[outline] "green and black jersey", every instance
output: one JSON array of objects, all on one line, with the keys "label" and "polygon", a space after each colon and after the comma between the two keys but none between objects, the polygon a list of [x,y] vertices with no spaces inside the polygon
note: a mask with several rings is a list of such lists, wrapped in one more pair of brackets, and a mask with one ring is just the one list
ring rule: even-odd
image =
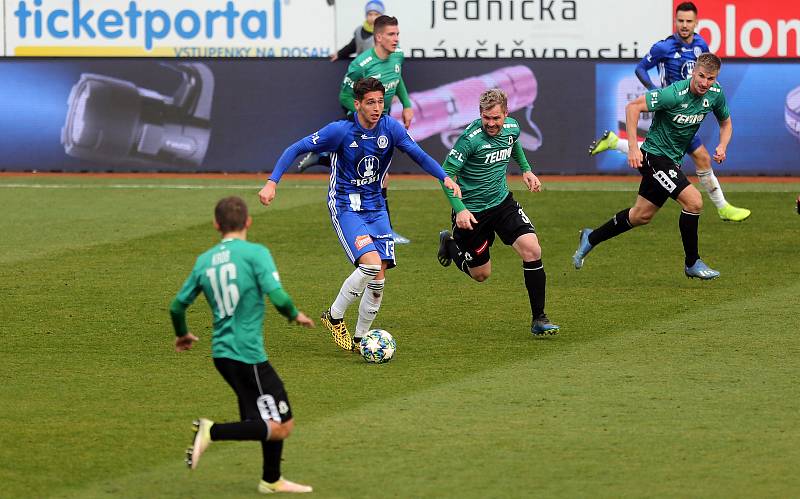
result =
[{"label": "green and black jersey", "polygon": [[191,273],[184,283],[171,307],[174,324],[177,315],[184,325],[176,325],[176,333],[181,334],[185,324],[182,314],[202,291],[213,313],[212,357],[217,358],[227,358],[250,364],[257,364],[267,360],[263,337],[264,307],[264,295],[269,295],[270,299],[283,315],[293,319],[298,313],[289,296],[283,291],[274,261],[268,249],[262,245],[239,239],[225,239],[198,257]]},{"label": "green and black jersey", "polygon": [[386,90],[384,97],[385,101],[384,113],[389,114],[393,97],[397,95],[404,108],[410,108],[412,105],[401,76],[404,55],[402,49],[398,48],[385,59],[379,59],[374,47],[358,55],[349,65],[347,73],[344,78],[340,90],[339,99],[342,106],[350,111],[355,113],[353,85],[361,78],[372,77],[380,80]]},{"label": "green and black jersey", "polygon": [[690,78],[672,84],[664,88],[648,92],[645,96],[648,111],[654,112],[653,120],[641,149],[652,154],[668,157],[677,163],[681,162],[686,150],[707,114],[712,112],[720,122],[726,120],[730,115],[721,86],[716,82],[704,95],[695,95],[690,90]]},{"label": "green and black jersey", "polygon": [[518,141],[521,132],[518,122],[513,118],[507,117],[501,131],[494,137],[489,135],[483,130],[481,119],[477,119],[466,127],[449,153],[443,167],[447,174],[458,183],[462,191],[462,199],[455,198],[450,190],[444,189],[453,208],[457,212],[468,209],[472,212],[480,212],[498,205],[505,199],[509,192],[506,180],[509,159],[513,157],[524,173],[532,170]]}]

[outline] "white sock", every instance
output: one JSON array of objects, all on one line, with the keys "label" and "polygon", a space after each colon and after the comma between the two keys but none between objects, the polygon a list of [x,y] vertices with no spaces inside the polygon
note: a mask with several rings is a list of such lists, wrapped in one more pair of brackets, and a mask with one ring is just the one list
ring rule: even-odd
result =
[{"label": "white sock", "polygon": [[337,319],[343,318],[348,307],[356,298],[360,297],[369,282],[380,272],[381,265],[365,265],[359,264],[352,274],[344,281],[338,295],[330,308],[332,318]]},{"label": "white sock", "polygon": [[697,171],[697,174],[700,184],[704,187],[715,206],[719,209],[724,207],[728,203],[725,199],[724,194],[718,180],[715,175],[712,169],[707,170],[709,171]]},{"label": "white sock", "polygon": [[360,301],[359,310],[359,315],[355,331],[354,337],[359,338],[363,337],[370,329],[373,322],[380,308],[384,289],[385,279],[378,280],[376,279],[368,283]]},{"label": "white sock", "polygon": [[[626,155],[628,154],[629,150],[629,144],[627,140],[628,139],[619,138],[618,142],[617,143],[616,150]],[[643,141],[638,141],[638,145],[640,148],[643,143]]]}]

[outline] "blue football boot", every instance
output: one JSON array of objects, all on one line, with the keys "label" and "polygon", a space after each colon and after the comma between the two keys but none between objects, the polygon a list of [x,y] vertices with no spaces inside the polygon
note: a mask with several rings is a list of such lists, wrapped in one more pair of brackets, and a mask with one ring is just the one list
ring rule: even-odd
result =
[{"label": "blue football boot", "polygon": [[587,228],[580,230],[579,245],[572,258],[574,263],[575,269],[581,269],[583,265],[584,259],[588,253],[592,250],[593,246],[588,242],[588,237],[593,231],[592,229]]},{"label": "blue football boot", "polygon": [[531,333],[536,336],[547,335],[554,335],[558,333],[560,329],[560,326],[553,324],[545,314],[541,314],[541,315],[532,321],[531,328]]},{"label": "blue football boot", "polygon": [[708,267],[702,260],[698,259],[691,267],[685,267],[685,275],[689,278],[698,278],[704,280],[710,280],[718,278],[721,273]]}]

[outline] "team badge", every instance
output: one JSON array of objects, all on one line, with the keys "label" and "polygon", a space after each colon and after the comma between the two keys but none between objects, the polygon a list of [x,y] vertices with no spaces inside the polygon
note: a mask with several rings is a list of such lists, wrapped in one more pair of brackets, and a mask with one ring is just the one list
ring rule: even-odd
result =
[{"label": "team badge", "polygon": [[693,49],[693,50],[695,57],[699,57],[702,53],[702,49],[700,47],[696,46]]},{"label": "team badge", "polygon": [[707,98],[704,98],[703,101],[703,106],[705,107],[709,107],[710,104]]},{"label": "team badge", "polygon": [[368,235],[360,235],[356,237],[355,242],[355,246],[357,250],[361,250],[362,249],[371,243],[372,243],[372,238]]},{"label": "team badge", "polygon": [[379,158],[373,155],[369,155],[362,158],[357,165],[357,169],[358,173],[361,178],[368,178],[377,175],[380,165]]},{"label": "team badge", "polygon": [[377,139],[377,144],[379,148],[385,149],[388,145],[389,142],[387,137],[384,135],[380,135]]},{"label": "team badge", "polygon": [[400,66],[399,64],[395,64],[395,68],[394,68],[396,73],[400,73],[401,69],[400,70]]},{"label": "team badge", "polygon": [[513,136],[509,136],[508,139],[508,145],[513,145],[514,141],[514,137]]},{"label": "team badge", "polygon": [[278,405],[278,409],[281,414],[285,414],[287,413],[289,409],[288,405],[285,401],[281,400]]}]

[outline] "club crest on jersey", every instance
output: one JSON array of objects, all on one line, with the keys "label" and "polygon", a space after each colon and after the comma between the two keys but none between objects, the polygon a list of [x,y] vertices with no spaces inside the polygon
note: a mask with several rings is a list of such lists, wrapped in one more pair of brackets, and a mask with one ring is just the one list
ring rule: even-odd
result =
[{"label": "club crest on jersey", "polygon": [[681,67],[681,74],[684,79],[691,78],[695,64],[696,66],[696,61],[691,60],[683,63]]},{"label": "club crest on jersey", "polygon": [[693,48],[693,52],[696,57],[699,57],[703,52],[702,48],[698,46],[696,46]]},{"label": "club crest on jersey", "polygon": [[379,148],[385,149],[388,145],[389,142],[387,137],[384,135],[380,135],[377,139],[377,144]]},{"label": "club crest on jersey", "polygon": [[508,145],[513,145],[514,141],[514,137],[513,136],[509,136],[508,139]]},{"label": "club crest on jersey", "polygon": [[355,179],[351,179],[351,184],[358,186],[366,185],[377,181],[379,177],[380,162],[379,158],[373,155],[369,155],[363,157],[359,162],[356,169],[358,174],[361,178]]},{"label": "club crest on jersey", "polygon": [[399,64],[395,64],[394,71],[395,69],[395,73],[400,73],[401,69]]},{"label": "club crest on jersey", "polygon": [[357,250],[361,250],[362,249],[371,243],[372,243],[372,238],[368,235],[360,235],[356,237],[355,242],[355,246]]}]

